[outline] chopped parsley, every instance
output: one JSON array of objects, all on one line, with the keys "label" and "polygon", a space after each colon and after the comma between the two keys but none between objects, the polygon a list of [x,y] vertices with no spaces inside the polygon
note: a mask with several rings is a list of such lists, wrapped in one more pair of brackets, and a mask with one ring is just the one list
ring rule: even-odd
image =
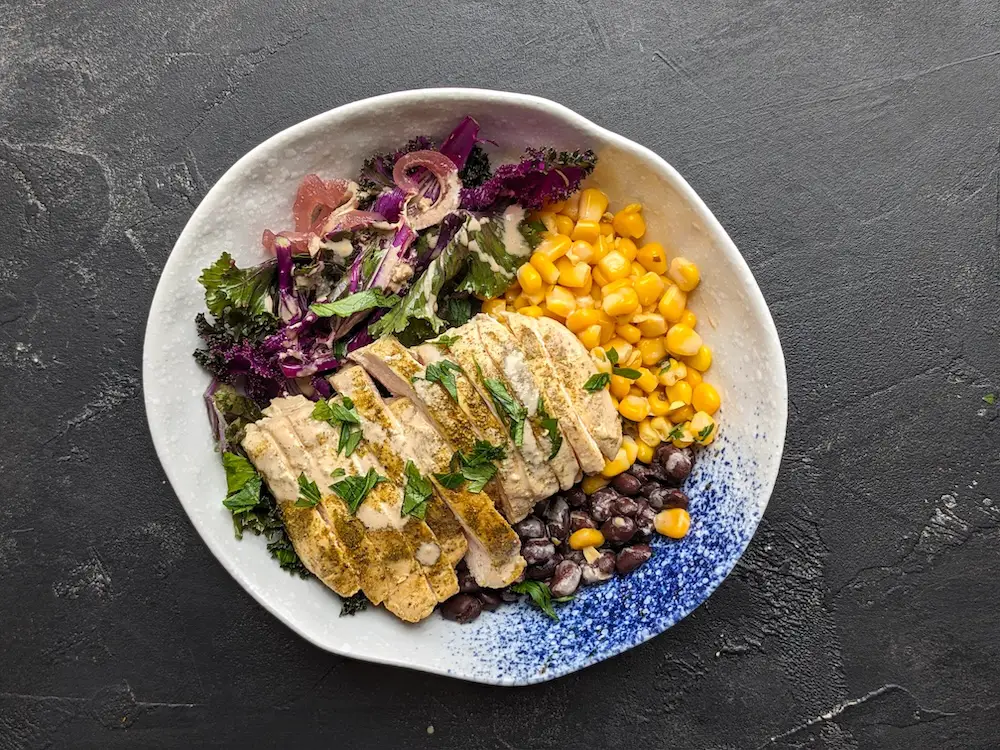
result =
[{"label": "chopped parsley", "polygon": [[715,428],[715,423],[710,423],[697,433],[697,437],[700,442],[708,438],[712,433]]},{"label": "chopped parsley", "polygon": [[527,594],[535,605],[554,621],[559,619],[553,607],[553,603],[564,603],[573,600],[574,596],[561,597],[553,599],[549,586],[542,581],[526,580],[510,585],[510,590],[516,593]]},{"label": "chopped parsley", "polygon": [[433,493],[433,484],[421,474],[413,461],[407,460],[404,471],[406,479],[401,513],[405,516],[409,515],[422,520],[425,516],[427,505]]},{"label": "chopped parsley", "polygon": [[546,431],[550,444],[550,453],[548,457],[549,460],[553,459],[558,453],[561,448],[563,440],[561,433],[560,433],[558,420],[548,414],[544,404],[543,398],[540,395],[537,406],[537,413],[541,427]]},{"label": "chopped parsley", "polygon": [[320,492],[315,482],[310,481],[303,472],[298,476],[299,496],[295,503],[295,507],[314,507],[320,502],[321,498]]},{"label": "chopped parsley", "polygon": [[668,435],[668,438],[672,440],[684,440],[685,436],[685,428],[683,423],[674,426]]},{"label": "chopped parsley", "polygon": [[515,399],[502,381],[492,378],[482,378],[483,383],[489,393],[495,406],[508,428],[509,433],[515,445],[519,447],[523,445],[525,421],[527,417],[527,410],[520,402]]},{"label": "chopped parsley", "polygon": [[359,508],[371,490],[380,483],[388,482],[387,478],[377,473],[373,468],[369,468],[368,472],[364,475],[349,476],[331,485],[330,489],[344,501],[352,515],[356,514]]},{"label": "chopped parsley", "polygon": [[607,373],[596,373],[589,378],[583,385],[584,390],[593,393],[604,389],[608,387],[610,383],[610,375]]},{"label": "chopped parsley", "polygon": [[375,308],[391,308],[399,302],[400,298],[393,294],[385,294],[381,290],[369,289],[348,296],[333,302],[315,303],[310,306],[310,310],[319,317],[348,317],[356,313]]},{"label": "chopped parsley", "polygon": [[318,421],[324,421],[335,427],[339,427],[338,452],[348,457],[354,453],[362,438],[362,433],[359,416],[351,399],[345,396],[341,399],[343,403],[322,400],[316,403],[311,416]]},{"label": "chopped parsley", "polygon": [[455,490],[462,486],[462,482],[467,482],[467,491],[477,494],[481,492],[498,471],[496,463],[506,458],[506,451],[503,446],[496,446],[486,441],[476,440],[472,450],[467,454],[456,451],[451,458],[450,473],[435,473],[435,478],[446,488]]},{"label": "chopped parsley", "polygon": [[[448,393],[454,401],[458,401],[457,385],[454,372],[462,372],[462,368],[455,363],[445,359],[426,365],[424,377],[422,379],[432,382],[439,383]],[[417,375],[414,380],[421,379]]]}]

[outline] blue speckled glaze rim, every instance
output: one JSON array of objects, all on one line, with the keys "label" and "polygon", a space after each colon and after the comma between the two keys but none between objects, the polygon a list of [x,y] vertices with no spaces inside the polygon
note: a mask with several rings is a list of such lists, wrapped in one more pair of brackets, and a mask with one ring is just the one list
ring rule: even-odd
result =
[{"label": "blue speckled glaze rim", "polygon": [[[222,565],[249,594],[296,633],[321,648],[345,656],[495,685],[525,685],[549,680],[614,656],[666,630],[704,601],[733,568],[755,532],[777,477],[787,421],[787,385],[781,345],[764,299],[746,263],[718,221],[684,179],[656,153],[595,124],[563,106],[535,96],[479,89],[444,88],[397,92],[347,104],[305,120],[269,138],[238,160],[217,182],[198,206],[170,254],[151,304],[143,352],[143,385],[147,417],[154,446],[169,480],[196,530]],[[233,541],[230,520],[216,499],[224,494],[225,478],[212,449],[200,397],[208,378],[187,355],[197,344],[190,321],[203,304],[196,272],[216,258],[219,244],[240,256],[239,247],[254,245],[260,230],[219,220],[266,194],[269,205],[292,198],[301,174],[316,168],[309,160],[338,158],[348,144],[361,153],[392,145],[374,140],[316,148],[308,142],[341,130],[343,122],[365,123],[372,138],[385,138],[393,129],[385,125],[416,111],[445,129],[450,118],[474,111],[523,118],[530,128],[540,123],[611,149],[645,168],[683,203],[711,241],[711,251],[728,270],[730,290],[738,294],[742,314],[752,321],[758,382],[761,368],[766,372],[769,406],[753,418],[762,421],[766,437],[744,424],[737,440],[730,421],[714,447],[702,452],[688,487],[711,485],[718,491],[693,492],[694,531],[682,542],[658,541],[653,559],[628,577],[584,590],[578,600],[560,609],[561,624],[554,625],[525,603],[506,606],[465,627],[433,617],[415,626],[404,625],[382,611],[352,618],[336,618],[337,601],[318,581],[291,580],[270,561],[259,538]],[[663,576],[671,562],[698,561],[702,574],[679,595],[654,611],[636,611],[625,621],[606,606],[612,598],[644,592],[643,598],[664,592]],[[300,165],[293,180],[289,168],[272,180],[271,166],[291,159]],[[598,643],[584,650],[573,648],[573,639],[591,638],[596,629]],[[563,633],[562,653],[540,646]],[[613,630],[596,621],[616,615]],[[759,389],[746,401],[763,402]]]}]

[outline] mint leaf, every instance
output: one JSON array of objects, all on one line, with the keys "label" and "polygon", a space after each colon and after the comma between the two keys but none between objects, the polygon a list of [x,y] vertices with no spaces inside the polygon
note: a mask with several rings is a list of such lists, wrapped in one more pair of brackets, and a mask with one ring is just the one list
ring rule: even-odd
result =
[{"label": "mint leaf", "polygon": [[558,420],[548,414],[545,407],[543,398],[540,395],[537,407],[537,413],[541,427],[546,431],[550,444],[550,453],[548,457],[549,460],[553,459],[558,453],[562,446],[563,438],[560,432]]},{"label": "mint leaf", "polygon": [[612,372],[615,375],[633,380],[640,378],[642,374],[637,369],[614,367]]},{"label": "mint leaf", "polygon": [[460,488],[465,481],[465,478],[461,472],[456,472],[454,473],[439,473],[434,474],[435,479],[437,479],[439,483],[447,489],[452,490],[456,490]]},{"label": "mint leaf", "polygon": [[243,488],[246,483],[258,475],[252,464],[243,456],[228,451],[223,453],[222,458],[222,462],[226,473],[227,487],[227,493],[231,494]]},{"label": "mint leaf", "polygon": [[616,349],[612,347],[606,351],[606,356],[609,362],[613,365],[617,365],[619,361],[619,356]]},{"label": "mint leaf", "polygon": [[350,398],[345,396],[341,398],[342,403],[337,401],[326,401],[322,400],[316,403],[311,415],[313,419],[326,422],[335,427],[339,427],[338,452],[347,457],[351,456],[361,440],[363,435],[360,425],[360,419],[353,402]]},{"label": "mint leaf", "polygon": [[524,406],[513,397],[503,382],[493,378],[482,378],[483,383],[489,393],[498,412],[507,425],[511,437],[515,445],[519,447],[523,445],[525,421],[527,417],[527,411]]},{"label": "mint leaf", "polygon": [[433,339],[430,343],[442,349],[445,349],[451,346],[458,341],[461,337],[457,335],[449,335],[445,334]]},{"label": "mint leaf", "polygon": [[426,505],[433,493],[433,486],[430,481],[422,476],[413,461],[407,460],[404,471],[406,479],[404,490],[402,509],[402,515],[409,515],[422,520],[426,513]]},{"label": "mint leaf", "polygon": [[223,505],[235,514],[246,513],[257,508],[260,501],[260,496],[262,485],[262,480],[256,473],[237,490],[228,494],[223,501]]},{"label": "mint leaf", "polygon": [[598,373],[593,375],[587,380],[583,386],[584,390],[593,393],[604,389],[608,387],[610,383],[610,375],[607,373]]},{"label": "mint leaf", "polygon": [[303,472],[298,477],[299,496],[295,503],[295,507],[314,507],[320,502],[321,498],[320,492],[315,482],[310,481]]},{"label": "mint leaf", "polygon": [[349,476],[342,480],[331,485],[330,489],[338,495],[344,502],[353,516],[359,508],[371,490],[379,483],[388,482],[387,478],[377,473],[373,468],[369,468],[368,472],[364,475]]},{"label": "mint leaf", "polygon": [[401,300],[398,296],[391,294],[386,294],[377,289],[368,289],[348,296],[333,302],[321,303],[315,303],[310,306],[311,311],[320,317],[348,317],[355,313],[375,308],[392,308]]},{"label": "mint leaf", "polygon": [[467,455],[457,451],[453,455],[451,461],[451,473],[434,474],[435,478],[445,487],[452,490],[458,489],[464,481],[468,483],[466,489],[470,492],[479,494],[499,470],[495,462],[502,460],[506,457],[506,451],[503,446],[496,446],[484,440],[476,440],[472,449]]},{"label": "mint leaf", "polygon": [[443,359],[426,366],[423,379],[432,382],[437,382],[445,389],[454,401],[458,402],[457,384],[455,378],[454,372],[462,372],[461,367],[447,359]]},{"label": "mint leaf", "polygon": [[523,594],[527,594],[536,606],[552,619],[558,621],[558,617],[553,608],[551,591],[547,585],[540,581],[530,580],[526,580],[519,583],[512,584],[509,588],[512,592]]}]

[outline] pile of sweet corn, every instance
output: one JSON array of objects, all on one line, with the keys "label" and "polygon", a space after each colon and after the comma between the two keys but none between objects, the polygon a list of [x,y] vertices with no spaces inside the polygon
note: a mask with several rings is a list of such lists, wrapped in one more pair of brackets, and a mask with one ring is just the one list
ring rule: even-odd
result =
[{"label": "pile of sweet corn", "polygon": [[501,297],[484,302],[483,312],[515,311],[535,317],[548,316],[565,324],[590,351],[599,371],[609,375],[612,400],[620,414],[631,423],[618,455],[605,466],[603,477],[612,477],[628,469],[636,460],[649,463],[659,443],[669,441],[678,447],[710,444],[717,435],[716,413],[721,404],[717,390],[702,378],[712,364],[712,352],[696,331],[697,317],[687,306],[689,294],[699,285],[700,273],[697,265],[680,255],[669,259],[660,242],[639,243],[646,231],[641,204],[629,204],[616,213],[608,212],[609,199],[602,191],[590,187],[564,202],[549,205],[532,216],[546,225],[545,236],[528,261],[519,268],[516,281]]}]

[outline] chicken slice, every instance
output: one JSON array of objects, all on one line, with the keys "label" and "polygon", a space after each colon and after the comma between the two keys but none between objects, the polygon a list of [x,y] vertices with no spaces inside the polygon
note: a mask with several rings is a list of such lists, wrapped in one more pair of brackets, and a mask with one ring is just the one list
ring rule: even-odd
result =
[{"label": "chicken slice", "polygon": [[[342,369],[329,378],[332,385],[341,393],[352,399],[359,417],[364,437],[369,444],[384,444],[391,455],[379,457],[383,466],[401,475],[405,472],[405,460],[414,460],[413,451],[406,439],[401,426],[392,417],[367,373],[360,366],[350,366]],[[435,535],[443,557],[453,566],[464,557],[467,545],[461,525],[443,499],[436,492],[427,503],[425,521]]]},{"label": "chicken slice", "polygon": [[622,442],[622,422],[612,402],[610,392],[605,388],[591,393],[582,387],[591,376],[597,374],[597,370],[589,353],[579,340],[566,328],[557,322],[547,318],[535,320],[528,318],[528,325],[538,331],[551,361],[575,408],[589,432],[605,457],[611,460],[616,456]]},{"label": "chicken slice", "polygon": [[512,382],[523,383],[526,391],[523,397],[530,398],[539,395],[544,399],[547,412],[557,420],[565,441],[573,451],[582,470],[587,473],[599,472],[605,463],[599,448],[586,430],[579,415],[575,413],[568,395],[547,355],[540,338],[532,333],[532,330],[519,323],[534,320],[516,313],[505,317],[515,319],[506,326],[489,315],[479,315],[474,319],[484,344],[497,363],[508,375]]},{"label": "chicken slice", "polygon": [[[479,585],[489,588],[500,588],[514,582],[524,571],[526,564],[520,553],[520,541],[516,533],[497,511],[486,492],[472,493],[463,488],[448,490],[432,478],[436,488],[460,521],[468,539],[467,566]],[[414,447],[415,461],[426,474],[449,473],[451,452],[450,447],[424,413],[407,398],[395,398],[388,405],[396,422],[401,425],[410,445]]]}]

